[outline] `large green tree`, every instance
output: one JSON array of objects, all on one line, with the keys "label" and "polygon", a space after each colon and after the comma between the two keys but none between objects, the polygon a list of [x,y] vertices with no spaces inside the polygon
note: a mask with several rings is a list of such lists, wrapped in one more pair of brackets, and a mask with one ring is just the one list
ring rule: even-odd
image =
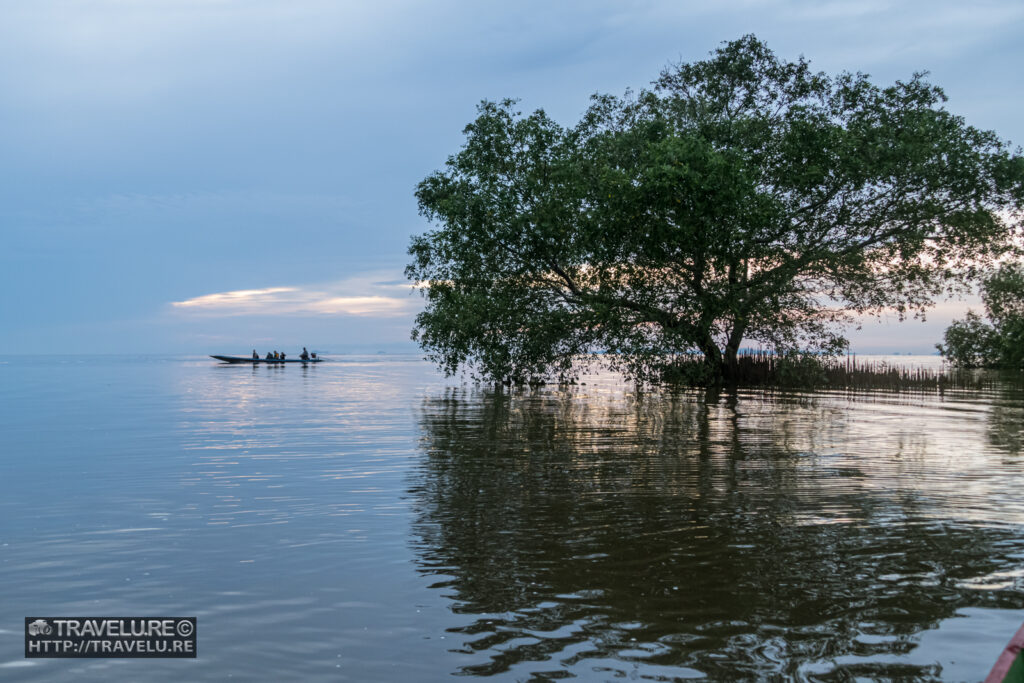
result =
[{"label": "large green tree", "polygon": [[754,343],[781,351],[842,349],[842,328],[852,315],[896,310],[900,316],[922,313],[937,294],[964,285],[981,265],[1015,250],[1024,198],[1024,159],[993,133],[974,128],[943,108],[944,94],[919,75],[887,87],[876,86],[864,75],[814,73],[806,60],[783,61],[752,35],[723,45],[706,60],[667,68],[651,89],[619,97],[598,95],[577,125],[563,128],[541,111],[523,116],[512,101],[481,103],[477,119],[465,128],[465,146],[419,185],[415,196],[434,229],[413,239],[407,275],[422,287],[427,306],[417,319],[414,334],[430,357],[449,373],[468,364],[490,379],[521,378],[567,373],[584,353],[600,351],[637,380],[657,380],[674,364],[700,353],[715,376],[730,376],[741,345]]}]

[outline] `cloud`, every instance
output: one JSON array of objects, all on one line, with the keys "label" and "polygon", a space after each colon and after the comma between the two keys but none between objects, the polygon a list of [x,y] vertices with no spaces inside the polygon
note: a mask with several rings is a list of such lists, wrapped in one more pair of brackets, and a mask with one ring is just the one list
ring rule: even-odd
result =
[{"label": "cloud", "polygon": [[346,297],[333,297],[316,301],[310,303],[308,310],[323,314],[341,314],[379,316],[384,315],[391,315],[404,312],[406,305],[402,300],[381,296],[350,296]]},{"label": "cloud", "polygon": [[178,302],[172,302],[172,306],[184,308],[211,309],[229,309],[253,304],[263,305],[280,301],[278,294],[296,292],[297,288],[289,287],[277,287],[264,289],[240,290],[210,294]]},{"label": "cloud", "polygon": [[[397,285],[383,285],[373,283],[371,277],[318,286],[284,286],[211,293],[180,301],[171,302],[172,309],[181,314],[200,316],[329,316],[345,315],[369,317],[389,317],[402,316],[411,312],[418,299],[410,296],[398,298],[392,294]],[[384,289],[391,290],[383,294],[375,290]],[[404,285],[406,289],[411,291],[411,285]]]}]

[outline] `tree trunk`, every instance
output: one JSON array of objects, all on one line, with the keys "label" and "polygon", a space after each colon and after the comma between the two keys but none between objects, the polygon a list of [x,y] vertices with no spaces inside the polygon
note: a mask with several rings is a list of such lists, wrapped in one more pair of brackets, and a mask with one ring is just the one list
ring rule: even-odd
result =
[{"label": "tree trunk", "polygon": [[735,321],[725,349],[722,374],[726,380],[735,382],[739,379],[738,374],[738,352],[743,339],[743,335],[745,331],[745,325],[742,317]]},{"label": "tree trunk", "polygon": [[722,375],[725,380],[733,382],[738,379],[738,349],[730,345],[726,347],[722,363]]},{"label": "tree trunk", "polygon": [[720,350],[712,337],[709,333],[700,347],[704,355],[705,364],[710,368],[716,377],[722,377],[724,368],[724,361]]}]

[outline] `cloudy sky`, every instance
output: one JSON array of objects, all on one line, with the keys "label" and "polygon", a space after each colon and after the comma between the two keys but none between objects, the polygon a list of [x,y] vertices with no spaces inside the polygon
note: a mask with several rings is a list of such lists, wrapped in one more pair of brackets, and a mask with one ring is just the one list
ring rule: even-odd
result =
[{"label": "cloudy sky", "polygon": [[[402,277],[409,237],[426,229],[412,194],[415,185],[456,150],[481,98],[521,97],[524,109],[543,108],[566,125],[576,121],[592,93],[644,87],[670,62],[701,59],[721,42],[754,32],[784,58],[806,55],[817,69],[865,71],[882,84],[924,69],[950,95],[949,109],[1020,144],[1024,139],[1024,3],[927,0],[834,2],[785,0],[631,2],[594,0],[555,2],[343,2],[339,0],[0,0],[0,352],[244,352],[252,347],[296,349],[302,345],[329,351],[411,350],[408,332],[419,301]],[[964,303],[939,305],[926,323],[869,324],[851,334],[857,352],[928,351]]]}]

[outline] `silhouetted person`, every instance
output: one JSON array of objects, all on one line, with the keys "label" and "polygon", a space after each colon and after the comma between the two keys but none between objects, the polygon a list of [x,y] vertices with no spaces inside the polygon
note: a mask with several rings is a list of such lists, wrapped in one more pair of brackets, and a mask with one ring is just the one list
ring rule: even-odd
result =
[{"label": "silhouetted person", "polygon": [[252,357],[254,360],[258,360],[259,358],[257,351],[254,349],[252,353]]},{"label": "silhouetted person", "polygon": [[272,352],[268,352],[266,356],[266,360],[271,360],[273,359],[273,355]]},{"label": "silhouetted person", "polygon": [[300,355],[300,359],[303,360],[309,360],[310,357],[306,347],[303,347],[303,351]]},{"label": "silhouetted person", "polygon": [[287,355],[283,352],[281,352],[280,356],[280,360],[285,360],[286,356]]}]

